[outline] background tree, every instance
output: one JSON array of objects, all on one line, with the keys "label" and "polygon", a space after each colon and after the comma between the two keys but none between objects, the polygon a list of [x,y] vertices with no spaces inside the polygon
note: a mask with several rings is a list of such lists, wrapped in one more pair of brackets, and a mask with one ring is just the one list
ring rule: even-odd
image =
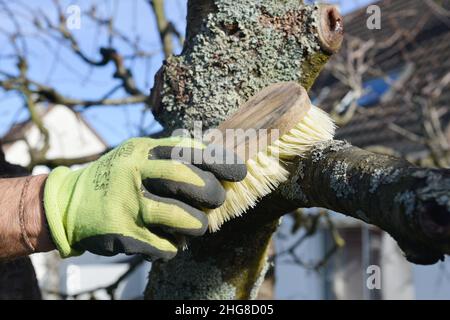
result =
[{"label": "background tree", "polygon": [[[444,168],[448,168],[450,163],[449,152],[450,148],[445,131],[448,115],[445,97],[445,90],[450,84],[450,74],[446,69],[430,63],[426,70],[420,70],[423,57],[430,52],[428,47],[419,47],[425,32],[432,34],[449,29],[449,1],[438,2],[427,0],[410,6],[405,10],[385,8],[390,4],[385,2],[381,8],[383,25],[382,30],[370,32],[361,32],[362,27],[356,23],[367,19],[367,14],[361,19],[362,10],[349,15],[346,21],[353,26],[346,34],[341,50],[326,67],[315,88],[315,94],[324,102],[339,126],[344,127],[349,123],[368,118],[374,113],[373,109],[360,107],[358,101],[368,93],[367,84],[370,79],[384,79],[387,85],[392,88],[386,97],[387,102],[400,104],[399,109],[413,111],[418,128],[412,130],[402,123],[402,119],[394,118],[385,125],[388,130],[416,145],[428,150],[428,156],[414,159],[408,154],[383,146],[370,146],[371,150],[406,158],[419,164]],[[330,93],[329,86],[324,81],[330,81],[330,76],[340,84],[332,83],[334,91]],[[388,73],[394,70],[398,72],[398,80]]]}]

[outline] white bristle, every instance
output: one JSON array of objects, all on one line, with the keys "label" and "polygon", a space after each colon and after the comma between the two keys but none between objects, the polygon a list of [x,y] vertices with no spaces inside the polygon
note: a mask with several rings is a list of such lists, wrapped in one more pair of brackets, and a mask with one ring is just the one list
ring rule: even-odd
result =
[{"label": "white bristle", "polygon": [[259,199],[270,193],[289,177],[289,173],[285,168],[282,162],[291,160],[297,156],[302,156],[316,144],[325,141],[333,139],[335,129],[335,125],[331,118],[323,111],[317,107],[313,106],[302,120],[295,127],[275,141],[264,151],[259,152],[256,156],[246,162],[248,172],[246,177],[243,181],[235,183],[229,182],[222,183],[227,193],[225,202],[221,207],[207,211],[209,222],[209,230],[212,232],[218,231],[223,223],[235,217],[241,216],[245,211],[255,206]]}]

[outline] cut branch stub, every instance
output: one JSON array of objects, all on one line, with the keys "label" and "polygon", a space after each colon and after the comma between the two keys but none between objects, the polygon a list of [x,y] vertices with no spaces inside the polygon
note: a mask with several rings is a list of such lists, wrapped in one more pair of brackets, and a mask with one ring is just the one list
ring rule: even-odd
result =
[{"label": "cut branch stub", "polygon": [[343,39],[344,31],[344,27],[343,18],[340,14],[336,7],[332,5],[324,5],[319,5],[319,18],[318,33],[322,49],[330,53],[336,53],[341,46]]}]

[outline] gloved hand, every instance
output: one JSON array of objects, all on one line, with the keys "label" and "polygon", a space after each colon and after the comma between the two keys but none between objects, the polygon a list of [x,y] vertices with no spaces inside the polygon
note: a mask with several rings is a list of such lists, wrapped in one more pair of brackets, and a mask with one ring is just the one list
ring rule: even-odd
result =
[{"label": "gloved hand", "polygon": [[135,138],[129,140],[83,169],[73,171],[66,167],[58,167],[50,173],[45,186],[44,197],[44,205],[47,219],[53,240],[62,257],[67,257],[81,254],[86,250],[96,254],[109,256],[120,253],[131,254],[141,254],[154,259],[170,259],[177,253],[177,246],[174,235],[201,236],[207,229],[208,219],[200,209],[205,208],[215,208],[221,205],[225,198],[225,192],[219,180],[240,181],[246,176],[246,167],[242,164],[189,164],[171,158],[173,148],[185,147],[185,151],[204,149],[204,145],[191,139],[176,137],[163,139]]}]

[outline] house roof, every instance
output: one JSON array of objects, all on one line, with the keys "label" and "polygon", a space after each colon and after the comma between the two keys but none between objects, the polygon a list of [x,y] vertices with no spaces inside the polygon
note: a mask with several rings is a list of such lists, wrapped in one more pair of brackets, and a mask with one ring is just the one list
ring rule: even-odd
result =
[{"label": "house roof", "polygon": [[[15,142],[15,141],[23,139],[26,131],[32,126],[33,126],[33,122],[29,119],[22,122],[20,122],[12,126],[10,130],[2,137],[0,139],[0,145],[6,145]],[[107,143],[91,125],[85,120],[83,116],[77,114],[78,119],[94,134],[105,147],[109,146]],[[43,117],[47,114],[51,112],[55,105],[51,105],[43,111],[41,116]],[[71,111],[68,107],[67,109]]]},{"label": "house roof", "polygon": [[24,136],[24,132],[28,129],[31,124],[31,120],[26,120],[28,121],[21,122],[13,125],[10,129],[0,140],[0,144],[6,144],[14,142],[23,138]]},{"label": "house roof", "polygon": [[[381,30],[370,30],[366,23],[369,16],[366,12],[366,8],[356,11],[345,17],[345,32],[348,37],[357,37],[364,40],[374,39],[378,44],[388,40],[396,31],[400,30],[404,33],[393,43],[382,50],[378,51],[374,59],[376,66],[385,72],[407,64],[412,66],[412,74],[403,86],[414,87],[418,92],[434,79],[440,79],[446,74],[450,72],[450,17],[442,15],[425,1],[412,0],[383,0],[375,3],[381,8]],[[417,155],[417,157],[426,152],[426,146],[412,141],[404,136],[388,128],[388,123],[395,123],[400,127],[420,136],[424,135],[417,108],[410,103],[406,103],[400,94],[394,94],[391,99],[379,102],[374,106],[366,108],[360,107],[349,123],[338,129],[336,138],[348,140],[353,144],[360,147],[383,146],[391,149],[405,156]],[[328,112],[349,92],[349,88],[332,76],[329,70],[324,70],[317,80],[312,90],[312,96],[319,96],[324,87],[329,89],[329,93],[319,104]],[[444,110],[442,119],[446,128],[450,122],[450,90],[444,90],[435,104]],[[450,0],[443,0],[442,4],[446,10],[450,10]],[[336,63],[334,57],[328,64]],[[345,55],[345,49],[338,54]],[[412,39],[411,33],[416,34]]]}]

